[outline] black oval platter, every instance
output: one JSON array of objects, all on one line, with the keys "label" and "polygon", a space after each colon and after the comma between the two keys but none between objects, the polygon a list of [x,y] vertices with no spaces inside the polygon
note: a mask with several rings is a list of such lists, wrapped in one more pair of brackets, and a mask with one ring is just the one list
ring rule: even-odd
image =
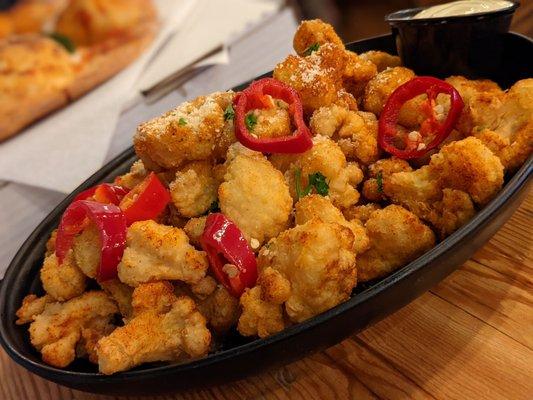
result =
[{"label": "black oval platter", "polygon": [[[77,193],[102,181],[109,181],[128,170],[135,158],[134,150],[130,148],[117,157],[88,179],[54,209],[27,239],[10,264],[0,288],[0,342],[10,357],[29,371],[59,384],[84,391],[117,395],[137,395],[162,393],[227,382],[285,364],[335,344],[347,337],[360,331],[404,306],[439,282],[464,262],[494,234],[510,217],[527,193],[533,168],[533,156],[512,176],[507,177],[502,191],[468,223],[424,255],[384,279],[359,287],[350,300],[324,313],[263,340],[244,340],[235,335],[229,338],[218,351],[202,359],[180,364],[152,364],[110,376],[98,374],[96,367],[84,361],[77,361],[67,369],[63,370],[46,365],[30,344],[26,326],[15,326],[15,313],[27,293],[42,293],[38,272],[42,262],[45,245],[50,233],[58,224],[61,214]],[[532,71],[531,65],[524,65],[523,55],[533,52],[532,40],[510,32],[506,37],[506,51],[509,62],[505,71],[505,81],[516,81]],[[373,49],[396,53],[394,38],[390,34],[349,44],[347,48],[358,53]]]}]

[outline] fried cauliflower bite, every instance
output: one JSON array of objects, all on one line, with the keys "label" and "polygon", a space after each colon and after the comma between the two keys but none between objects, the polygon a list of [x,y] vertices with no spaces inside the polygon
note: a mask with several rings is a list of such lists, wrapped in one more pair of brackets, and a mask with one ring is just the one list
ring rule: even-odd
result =
[{"label": "fried cauliflower bite", "polygon": [[365,88],[363,99],[363,106],[365,111],[371,112],[378,116],[379,116],[388,98],[395,89],[415,77],[414,71],[404,67],[392,67],[394,68],[389,68],[379,73],[373,78],[370,80]]},{"label": "fried cauliflower bite", "polygon": [[310,120],[310,127],[313,135],[320,135],[327,136],[336,141],[348,160],[357,161],[365,166],[378,160],[380,153],[377,140],[378,128],[378,123],[374,114],[366,112],[356,111],[351,111],[337,105],[332,105],[327,107],[322,107],[314,112]]},{"label": "fried cauliflower bite", "polygon": [[464,107],[459,120],[456,126],[459,131],[466,135],[470,134],[475,126],[491,126],[494,118],[495,111],[499,109],[505,94],[503,90],[494,82],[489,80],[470,80],[460,76],[452,76],[446,79],[446,82],[450,84],[459,92],[464,103]]},{"label": "fried cauliflower bite", "polygon": [[253,135],[260,138],[289,136],[292,134],[293,130],[291,126],[291,122],[290,115],[288,111],[288,105],[283,102],[283,108],[275,105],[271,108],[253,110],[252,112],[256,118],[256,123],[252,131]]},{"label": "fried cauliflower bite", "polygon": [[343,211],[343,213],[346,219],[351,221],[353,220],[357,220],[364,224],[367,222],[373,212],[382,208],[380,205],[375,203],[368,203],[368,204],[353,206]]},{"label": "fried cauliflower bite", "polygon": [[188,238],[184,231],[178,228],[162,225],[150,220],[136,222],[129,227],[127,231],[126,246],[122,259],[117,268],[120,281],[134,287],[146,282],[157,280],[178,280],[188,283],[194,284],[205,276],[208,265],[207,257],[205,252],[197,250],[189,244]]},{"label": "fried cauliflower bite", "polygon": [[374,51],[372,50],[359,54],[359,58],[368,61],[372,62],[377,68],[377,72],[382,72],[388,68],[392,68],[401,66],[401,61],[400,57],[392,55],[386,52],[380,51]]},{"label": "fried cauliflower bite", "polygon": [[357,256],[357,280],[363,282],[384,276],[414,260],[435,245],[435,236],[431,229],[422,223],[418,217],[402,207],[395,205],[391,205],[381,210],[377,210],[372,213],[365,225],[366,231],[370,241],[370,249]]},{"label": "fried cauliflower bite", "polygon": [[237,225],[249,243],[254,238],[261,244],[280,233],[287,228],[289,218],[292,208],[292,200],[283,176],[261,153],[243,150],[230,149],[228,155],[227,168],[223,183],[219,186],[218,195],[221,212]]},{"label": "fried cauliflower bite", "polygon": [[40,271],[40,277],[44,290],[54,299],[60,301],[65,301],[80,295],[84,292],[87,283],[86,277],[76,264],[72,251],[69,251],[66,256],[61,266],[55,254],[51,254],[46,257]]},{"label": "fried cauliflower bite", "polygon": [[475,213],[474,203],[483,206],[494,197],[503,185],[503,166],[496,156],[476,138],[471,137],[454,142],[443,147],[440,152],[432,156],[429,165],[411,172],[397,172],[383,178],[383,192],[390,200],[407,208],[419,217],[432,224],[441,238],[446,237],[469,220]]},{"label": "fried cauliflower bite", "polygon": [[190,243],[197,247],[201,246],[200,242],[200,238],[202,235],[205,228],[207,217],[203,216],[204,217],[193,218],[189,219],[183,228],[183,229],[189,238]]},{"label": "fried cauliflower bite", "polygon": [[494,197],[501,188],[503,184],[503,167],[499,159],[479,140],[473,137],[469,137],[460,141],[453,142],[445,146],[436,154],[431,157],[430,166],[432,173],[438,176],[441,183],[442,187],[461,190],[469,194],[474,202],[480,205],[484,205]]},{"label": "fried cauliflower bite", "polygon": [[121,282],[117,279],[111,279],[102,282],[98,282],[102,289],[114,300],[117,305],[120,312],[124,319],[128,319],[132,314],[132,300],[133,288]]},{"label": "fried cauliflower bite", "polygon": [[[490,113],[492,120],[488,125],[474,127],[473,135],[479,139],[499,157],[506,170],[512,171],[521,166],[533,151],[533,79],[525,79],[515,83],[504,96],[501,105],[496,112]],[[480,112],[484,109],[478,110],[473,106],[473,110]]]},{"label": "fried cauliflower bite", "polygon": [[349,93],[356,97],[355,98],[360,99],[364,92],[364,90],[369,81],[377,74],[377,68],[374,63],[361,57],[355,53],[350,51],[345,51],[348,57],[346,67],[343,76],[343,85]]},{"label": "fried cauliflower bite", "polygon": [[76,264],[83,273],[90,278],[96,278],[100,262],[101,254],[100,238],[98,228],[91,222],[80,234],[75,237],[73,241],[72,250]]},{"label": "fried cauliflower bite", "polygon": [[354,245],[353,249],[356,254],[361,253],[368,249],[369,241],[362,223],[358,220],[348,221],[344,216],[339,209],[334,206],[328,198],[315,194],[302,197],[295,205],[295,221],[298,226],[304,224],[312,219],[317,218],[324,222],[333,223],[337,223],[350,229],[354,236]]},{"label": "fried cauliflower bite", "polygon": [[319,19],[315,19],[313,20],[306,20],[301,22],[293,38],[293,47],[297,54],[301,56],[306,56],[311,50],[314,45],[319,47],[327,43],[331,43],[341,48],[344,48],[344,44],[331,25]]},{"label": "fried cauliflower bite", "polygon": [[132,165],[129,172],[116,178],[115,182],[119,185],[123,186],[129,189],[132,189],[139,184],[148,176],[148,172],[145,167],[141,160],[136,160]]},{"label": "fried cauliflower bite", "polygon": [[209,210],[212,204],[216,201],[219,182],[213,174],[213,166],[211,162],[205,161],[198,161],[187,164],[176,172],[175,178],[169,185],[170,192],[173,203],[180,215],[190,218],[200,216]]},{"label": "fried cauliflower bite", "polygon": [[[350,229],[337,223],[326,223],[317,218],[283,232],[277,237],[268,242],[259,252],[258,265],[260,272],[259,282],[262,293],[262,299],[275,298],[279,300],[284,300],[284,308],[291,322],[301,322],[331,308],[348,299],[357,281],[354,249],[354,235]],[[278,271],[280,276],[270,275],[276,284],[271,284],[271,279],[265,280],[261,273],[269,268]],[[290,286],[290,291],[282,290],[283,296],[279,296],[279,285],[287,286],[286,279]],[[243,316],[247,310],[243,308]]]},{"label": "fried cauliflower bite", "polygon": [[291,195],[295,201],[299,200],[296,191],[296,175],[299,170],[301,178],[300,187],[305,188],[308,184],[308,179],[309,175],[319,172],[326,177],[329,187],[329,195],[334,205],[342,209],[350,206],[356,203],[359,199],[359,193],[355,187],[363,180],[363,173],[356,163],[348,162],[338,144],[324,136],[315,136],[313,139],[314,144],[312,148],[305,153],[288,155],[282,154],[276,154],[271,156],[271,161],[273,165],[285,174],[285,178],[289,187]]},{"label": "fried cauliflower bite", "polygon": [[233,120],[225,121],[224,116],[224,110],[232,103],[235,93],[231,92],[218,92],[205,96],[201,96],[190,102],[183,103],[173,110],[140,125],[134,138],[135,151],[146,167],[151,170],[170,169],[178,168],[189,161],[215,160],[223,158],[229,145],[235,141],[233,126]]},{"label": "fried cauliflower bite", "polygon": [[[82,339],[82,333],[84,329],[91,329],[93,334],[102,330],[97,327],[108,327],[113,317],[118,311],[116,305],[103,291],[91,291],[62,303],[58,302],[47,303],[42,312],[34,317],[34,321],[30,325],[29,330],[31,343],[42,355],[43,361],[53,366],[62,368],[67,366],[76,358],[76,348]],[[87,348],[92,342],[86,341],[85,352],[89,354],[92,350]]]},{"label": "fried cauliflower bite", "polygon": [[240,298],[240,304],[242,309],[242,313],[239,318],[237,328],[240,334],[244,336],[256,336],[264,338],[279,332],[286,328],[286,323],[284,319],[283,310],[281,305],[262,300],[261,286],[255,286],[254,288],[246,290]]},{"label": "fried cauliflower bite", "polygon": [[39,33],[50,28],[54,21],[67,4],[67,0],[19,0],[8,9],[0,12],[0,38],[13,34],[32,33]]},{"label": "fried cauliflower bite", "polygon": [[22,325],[34,321],[35,317],[43,312],[45,305],[54,301],[51,296],[47,294],[41,297],[39,297],[33,294],[31,294],[24,297],[21,307],[16,311],[16,315],[18,319],[16,321],[16,325]]},{"label": "fried cauliflower bite", "polygon": [[397,172],[409,172],[413,170],[407,161],[394,157],[386,159],[381,159],[369,166],[367,174],[368,175],[368,179],[364,181],[363,186],[362,193],[365,199],[375,202],[377,202],[387,199],[383,192],[383,179]]},{"label": "fried cauliflower bite", "polygon": [[68,37],[78,46],[87,46],[96,44],[118,35],[133,31],[137,27],[150,22],[155,18],[156,12],[151,1],[147,0],[70,0],[67,7],[60,15],[56,23],[55,31]]},{"label": "fried cauliflower bite", "polygon": [[114,330],[111,334],[99,340],[96,347],[99,367],[100,372],[107,375],[126,370],[146,362],[161,361],[176,361],[189,357],[194,358],[206,355],[209,349],[212,336],[206,326],[206,320],[197,310],[193,300],[187,297],[176,297],[173,293],[173,286],[167,282],[155,282],[141,285],[135,289],[133,295],[134,315],[127,324]]},{"label": "fried cauliflower bite", "polygon": [[334,103],[344,96],[340,91],[343,89],[342,84],[342,79],[343,73],[346,67],[347,55],[343,48],[330,43],[326,43],[310,55],[305,57],[290,55],[281,63],[276,66],[273,73],[274,78],[294,88],[299,94],[305,113],[309,115],[316,109]]},{"label": "fried cauliflower bite", "polygon": [[204,298],[197,301],[199,311],[207,320],[210,327],[218,334],[224,334],[237,324],[240,314],[239,299],[233,297],[222,285],[217,285],[213,278],[209,277],[215,285],[215,289],[208,295]]}]

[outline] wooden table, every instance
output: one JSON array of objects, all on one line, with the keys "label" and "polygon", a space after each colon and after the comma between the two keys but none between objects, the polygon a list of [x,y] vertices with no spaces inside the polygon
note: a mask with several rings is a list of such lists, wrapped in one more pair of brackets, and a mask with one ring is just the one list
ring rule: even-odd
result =
[{"label": "wooden table", "polygon": [[[533,191],[506,225],[468,262],[433,289],[385,320],[329,349],[279,369],[223,386],[165,397],[169,399],[235,399],[254,398],[277,399],[461,399],[498,399],[513,400],[533,398],[533,258],[532,250]],[[50,400],[77,399],[110,399],[110,397],[87,394],[56,385],[31,374],[11,361],[0,349],[0,398],[7,400],[37,399]]]}]

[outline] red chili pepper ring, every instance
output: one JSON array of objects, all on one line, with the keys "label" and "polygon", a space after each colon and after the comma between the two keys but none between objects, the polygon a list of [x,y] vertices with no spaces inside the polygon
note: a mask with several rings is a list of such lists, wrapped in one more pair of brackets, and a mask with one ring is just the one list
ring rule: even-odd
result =
[{"label": "red chili pepper ring", "polygon": [[[420,157],[436,147],[449,135],[460,116],[464,105],[462,98],[456,89],[445,81],[432,77],[423,76],[414,78],[397,88],[389,97],[380,116],[379,121],[378,141],[380,146],[389,153],[399,158],[408,159]],[[429,142],[413,146],[408,137],[404,139],[405,148],[397,148],[398,141],[401,136],[397,126],[401,107],[410,99],[426,93],[428,97],[428,118],[422,122],[420,132],[422,137],[431,137]],[[433,106],[439,93],[450,95],[450,109],[444,122],[438,122]]]},{"label": "red chili pepper ring", "polygon": [[[237,96],[235,100],[235,134],[240,143],[253,150],[268,153],[302,153],[310,149],[313,145],[310,132],[304,121],[302,103],[296,91],[289,86],[273,78],[265,78],[254,82]],[[289,105],[289,112],[292,116],[293,123],[296,127],[296,131],[292,135],[272,138],[259,138],[253,135],[246,126],[245,119],[248,112],[253,109],[263,109],[271,106],[271,102],[265,100],[267,95],[273,98],[282,100]]]}]

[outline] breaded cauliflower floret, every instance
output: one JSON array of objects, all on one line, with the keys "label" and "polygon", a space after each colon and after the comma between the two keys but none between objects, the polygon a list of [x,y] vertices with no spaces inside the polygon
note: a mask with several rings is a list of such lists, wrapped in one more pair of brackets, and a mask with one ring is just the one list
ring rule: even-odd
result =
[{"label": "breaded cauliflower floret", "polygon": [[227,164],[227,171],[224,177],[224,181],[218,189],[219,205],[222,212],[239,227],[248,241],[255,239],[261,244],[271,238],[276,236],[287,227],[292,207],[292,201],[289,191],[282,174],[260,153],[243,150],[235,155],[236,150],[230,148]]},{"label": "breaded cauliflower floret", "polygon": [[378,202],[385,199],[383,192],[383,180],[394,173],[403,171],[410,172],[412,169],[408,162],[404,160],[394,157],[386,159],[381,159],[368,167],[368,179],[364,181],[362,192],[364,198],[370,201]]},{"label": "breaded cauliflower floret", "polygon": [[97,227],[91,222],[81,233],[74,238],[72,249],[76,265],[85,275],[91,278],[96,278],[100,262],[101,255],[100,236]]},{"label": "breaded cauliflower floret", "polygon": [[158,224],[151,220],[135,222],[127,229],[127,242],[122,259],[118,266],[118,276],[121,281],[131,286],[137,286],[142,283],[157,280],[178,280],[188,283],[195,283],[204,277],[208,266],[207,256],[204,251],[199,251],[189,244],[188,238],[184,231],[178,228]]},{"label": "breaded cauliflower floret", "polygon": [[275,106],[271,108],[253,110],[253,113],[256,117],[256,123],[252,130],[252,134],[260,138],[289,136],[292,134],[293,130],[291,126],[291,120],[290,115],[287,109]]},{"label": "breaded cauliflower floret", "polygon": [[360,221],[364,225],[370,217],[373,212],[377,210],[381,209],[380,205],[375,203],[369,203],[363,205],[353,206],[343,211],[343,213],[346,219],[351,221],[355,219]]},{"label": "breaded cauliflower floret", "polygon": [[485,204],[493,198],[501,188],[503,184],[503,167],[500,161],[480,140],[471,137],[459,141],[453,142],[443,147],[440,152],[431,157],[430,166],[432,173],[438,176],[441,183],[442,187],[461,190],[469,194],[474,202],[481,205]]},{"label": "breaded cauliflower floret", "polygon": [[251,289],[247,289],[241,297],[240,302],[242,309],[242,313],[238,322],[238,330],[241,335],[246,336],[256,336],[264,338],[279,332],[283,330],[286,326],[281,305],[262,300],[261,291],[261,287],[257,286]]},{"label": "breaded cauliflower floret", "polygon": [[392,67],[394,68],[389,68],[379,73],[373,78],[369,82],[365,89],[363,101],[364,110],[369,111],[379,116],[388,98],[396,88],[400,86],[415,77],[414,71],[404,67]]},{"label": "breaded cauliflower floret", "polygon": [[298,55],[303,56],[308,55],[313,46],[320,46],[327,43],[331,43],[344,49],[344,44],[331,25],[319,19],[315,19],[313,20],[306,20],[301,22],[294,36],[293,43],[293,47]]},{"label": "breaded cauliflower floret", "polygon": [[86,277],[82,271],[78,268],[74,259],[73,252],[69,250],[61,266],[55,254],[51,254],[45,258],[43,265],[40,271],[40,276],[43,287],[46,292],[56,300],[63,301],[73,298],[82,294],[86,286]]},{"label": "breaded cauliflower floret", "polygon": [[375,115],[371,113],[358,111],[351,111],[337,105],[332,105],[327,107],[322,107],[314,112],[310,120],[310,127],[313,134],[327,136],[336,141],[348,160],[354,160],[366,165],[376,161],[379,157],[379,150],[377,141],[378,125]]},{"label": "breaded cauliflower floret", "polygon": [[221,159],[225,154],[229,145],[235,141],[233,129],[233,121],[224,121],[224,109],[233,102],[234,92],[218,92],[207,96],[201,96],[190,102],[185,102],[173,110],[140,125],[134,138],[135,151],[146,167],[152,170],[168,169],[177,168],[190,161],[211,160]]},{"label": "breaded cauliflower floret", "polygon": [[[270,241],[261,249],[258,259],[258,267],[260,271],[259,283],[263,292],[262,299],[275,298],[282,301],[287,294],[280,298],[277,294],[279,285],[287,286],[281,277],[290,283],[290,292],[284,303],[285,310],[291,322],[301,322],[331,308],[348,299],[357,282],[356,275],[355,255],[353,250],[354,235],[350,229],[337,223],[326,223],[317,218],[286,231]],[[268,268],[278,271],[281,276],[272,275],[272,279],[280,284],[266,284],[260,273]]]},{"label": "breaded cauliflower floret", "polygon": [[308,176],[318,172],[324,175],[329,186],[329,195],[334,205],[342,209],[357,203],[359,196],[356,186],[362,181],[363,175],[362,171],[356,163],[347,162],[345,157],[338,144],[326,137],[322,136],[315,136],[313,140],[314,144],[312,148],[305,153],[292,155],[278,154],[271,156],[271,160],[274,166],[283,172],[294,200],[297,201],[298,197],[296,191],[296,176],[299,171],[301,178],[300,187],[305,188],[308,184]]},{"label": "breaded cauliflower floret", "polygon": [[[485,121],[485,125],[481,124],[474,127],[473,135],[478,138],[499,157],[506,170],[512,171],[520,167],[523,163],[533,152],[533,79],[525,79],[515,83],[505,95],[499,108],[494,112],[490,112],[491,121]],[[471,108],[479,113],[484,113],[483,109],[476,108],[477,104]]]},{"label": "breaded cauliflower floret", "polygon": [[381,51],[376,51],[372,50],[359,54],[359,56],[361,59],[369,61],[376,65],[377,69],[377,72],[381,72],[388,68],[397,67],[401,65],[401,61],[400,57],[391,55],[391,54]]},{"label": "breaded cauliflower floret", "polygon": [[475,214],[474,203],[484,205],[493,198],[500,189],[503,183],[503,167],[496,156],[476,138],[470,137],[459,141],[453,142],[443,147],[439,153],[433,155],[429,164],[417,170],[410,172],[397,172],[383,178],[383,193],[394,202],[407,208],[419,217],[432,224],[442,239],[468,221]]},{"label": "breaded cauliflower floret", "polygon": [[106,293],[114,300],[118,307],[120,312],[124,319],[128,319],[132,313],[132,300],[133,288],[121,282],[117,279],[112,279],[98,283]]},{"label": "breaded cauliflower floret", "polygon": [[310,115],[315,109],[335,103],[340,97],[338,93],[342,88],[342,76],[346,66],[347,59],[347,55],[344,48],[330,43],[326,43],[320,47],[310,55],[305,57],[290,55],[283,62],[276,65],[273,74],[274,78],[294,88],[298,93],[302,102],[305,113]]},{"label": "breaded cauliflower floret", "polygon": [[357,257],[357,279],[362,282],[384,276],[415,259],[435,245],[435,237],[431,229],[422,223],[417,216],[400,206],[391,205],[381,210],[373,211],[365,225],[370,242],[370,249]]},{"label": "breaded cauliflower floret", "polygon": [[[106,330],[114,315],[118,311],[116,305],[103,291],[92,291],[62,303],[56,302],[46,304],[42,313],[35,317],[29,328],[31,344],[41,352],[43,360],[50,365],[62,368],[67,366],[76,358],[76,347],[82,338],[83,329],[91,329],[95,334],[97,326],[105,326]],[[89,353],[93,350],[85,348],[85,352]]]},{"label": "breaded cauliflower floret", "polygon": [[35,294],[31,294],[24,297],[21,307],[17,310],[16,314],[17,318],[16,324],[19,325],[25,324],[34,321],[35,317],[43,312],[45,305],[55,301],[50,295],[45,295],[41,297],[37,297]]},{"label": "breaded cauliflower floret", "polygon": [[343,77],[343,85],[349,93],[350,93],[358,99],[363,95],[366,85],[377,73],[377,68],[374,63],[361,57],[355,53],[350,51],[346,51],[348,58]]},{"label": "breaded cauliflower floret", "polygon": [[217,199],[217,192],[219,183],[213,173],[213,166],[210,162],[204,161],[196,161],[186,165],[176,172],[175,178],[170,184],[169,188],[173,204],[181,215],[189,218],[198,216],[204,214]]},{"label": "breaded cauliflower floret", "polygon": [[362,223],[358,220],[348,221],[344,216],[339,209],[334,206],[329,199],[319,195],[313,194],[302,198],[295,204],[295,221],[298,226],[304,224],[312,219],[317,218],[324,222],[337,223],[349,228],[352,232],[354,236],[354,247],[353,249],[356,254],[361,253],[368,249],[369,241]]},{"label": "breaded cauliflower floret", "polygon": [[173,286],[167,282],[155,282],[141,285],[135,289],[133,295],[134,315],[125,326],[117,328],[110,334],[99,341],[96,348],[100,372],[107,375],[128,369],[145,362],[179,360],[187,356],[194,358],[206,355],[209,349],[211,338],[210,333],[206,326],[206,320],[197,310],[193,300],[185,296],[177,298],[173,293]]},{"label": "breaded cauliflower floret", "polygon": [[132,165],[129,172],[116,178],[115,181],[116,183],[129,189],[133,189],[137,185],[141,183],[148,175],[148,172],[144,166],[143,162],[140,160],[136,160]]},{"label": "breaded cauliflower floret", "polygon": [[[239,299],[233,297],[222,285],[217,285],[213,278],[208,277],[215,286],[215,289],[206,297],[197,301],[199,311],[207,320],[209,325],[216,333],[221,334],[226,332],[237,323],[240,315]],[[197,290],[195,293],[198,296]]]}]

